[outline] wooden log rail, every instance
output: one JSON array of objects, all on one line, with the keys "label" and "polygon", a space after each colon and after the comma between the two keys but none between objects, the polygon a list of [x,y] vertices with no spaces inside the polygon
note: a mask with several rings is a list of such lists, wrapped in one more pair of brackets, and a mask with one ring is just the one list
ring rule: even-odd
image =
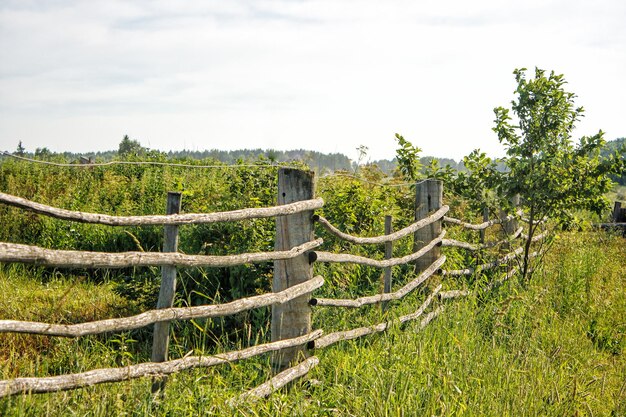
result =
[{"label": "wooden log rail", "polygon": [[198,255],[189,255],[178,253],[135,252],[110,253],[47,249],[35,246],[0,242],[0,262],[16,262],[39,265],[74,268],[118,268],[148,266],[161,266],[170,265],[186,267],[225,267],[278,260],[292,259],[322,244],[323,239],[317,239],[298,246],[286,251],[262,252],[220,256]]},{"label": "wooden log rail", "polygon": [[[491,226],[513,220],[517,217],[514,215],[508,215],[507,217],[500,219],[495,219],[489,220],[479,224],[474,224],[462,221],[462,220],[450,217],[444,216],[443,219],[444,222],[462,226],[462,227],[473,230],[483,230]],[[517,215],[519,215],[522,213],[518,210]]]},{"label": "wooden log rail", "polygon": [[[419,318],[432,302],[443,286],[439,285],[426,299],[422,304],[415,312],[401,316],[398,319],[381,323],[374,325],[356,328],[354,329],[330,333],[321,337],[310,344],[314,349],[320,349],[342,341],[355,339],[367,335],[383,331],[395,324],[402,324],[415,319]],[[425,317],[419,328],[424,328],[429,322],[441,312],[438,308]]]},{"label": "wooden log rail", "polygon": [[316,251],[316,261],[321,262],[352,263],[364,265],[381,268],[391,267],[393,266],[407,264],[423,256],[433,248],[441,243],[446,233],[444,229],[441,234],[427,245],[412,254],[399,258],[393,258],[382,260],[377,260],[356,255],[344,254],[339,254],[321,251]]},{"label": "wooden log rail", "polygon": [[[531,240],[532,242],[536,242],[540,240],[544,239],[549,236],[549,232],[548,231],[544,231],[544,232],[538,235],[534,236]],[[524,240],[528,239],[529,236],[526,234],[521,234],[521,236]]]},{"label": "wooden log rail", "polygon": [[449,290],[447,291],[443,291],[438,294],[440,300],[444,300],[457,298],[467,296],[470,294],[470,290]]},{"label": "wooden log rail", "polygon": [[23,393],[46,393],[74,389],[104,383],[125,381],[150,376],[162,376],[197,367],[208,367],[232,362],[287,348],[308,344],[321,336],[323,332],[318,330],[303,336],[259,345],[236,351],[232,351],[210,356],[191,356],[159,363],[150,362],[115,368],[103,368],[79,373],[48,377],[26,377],[0,381],[0,398]]},{"label": "wooden log rail", "polygon": [[418,230],[439,220],[449,211],[449,206],[443,206],[431,215],[393,233],[372,237],[359,237],[350,235],[342,232],[330,223],[328,220],[321,216],[314,216],[314,220],[324,227],[328,232],[343,240],[356,244],[380,244],[395,241],[407,236],[411,235]]},{"label": "wooden log rail", "polygon": [[473,268],[469,268],[458,270],[444,270],[440,272],[444,276],[453,276],[472,275],[476,271],[488,270],[498,266],[504,264],[513,259],[524,251],[524,247],[520,247],[515,250],[509,253],[503,257],[491,262],[479,265]]},{"label": "wooden log rail", "polygon": [[235,399],[230,401],[229,402],[231,406],[236,406],[247,401],[254,401],[265,398],[294,380],[305,375],[312,369],[319,364],[319,359],[314,356],[308,358],[300,363],[279,373],[269,380],[262,384],[242,394]]},{"label": "wooden log rail", "polygon": [[[312,262],[354,263],[381,268],[389,268],[418,260],[424,263],[422,272],[397,291],[350,299],[312,298],[308,304],[318,306],[356,307],[402,299],[436,273],[452,276],[468,275],[506,263],[524,251],[521,247],[492,262],[461,270],[442,270],[446,257],[432,254],[441,246],[457,247],[472,250],[488,249],[524,236],[522,228],[503,240],[478,244],[443,238],[447,232],[439,227],[441,222],[456,224],[468,229],[483,231],[493,225],[508,222],[521,216],[521,211],[500,219],[488,220],[478,225],[445,216],[449,206],[442,206],[440,190],[437,205],[417,214],[415,223],[393,233],[388,226],[385,235],[369,237],[353,236],[340,231],[325,218],[311,215],[312,211],[325,205],[321,198],[314,199],[311,187],[306,196],[284,200],[286,192],[279,192],[279,204],[282,196],[284,204],[275,207],[253,208],[218,213],[135,216],[117,216],[60,209],[0,192],[0,203],[59,219],[87,223],[115,226],[164,225],[171,228],[179,225],[235,221],[279,216],[276,231],[289,229],[288,240],[300,232],[306,237],[284,245],[277,245],[275,251],[218,256],[188,255],[176,252],[175,248],[169,253],[143,252],[107,253],[47,249],[36,246],[0,242],[0,262],[14,262],[67,268],[122,268],[147,266],[178,267],[224,267],[270,261],[285,261],[302,263],[302,269],[311,269],[305,281],[288,287],[275,288],[273,293],[244,298],[225,304],[172,308],[171,304],[133,316],[67,325],[13,320],[0,320],[0,332],[25,333],[52,336],[73,337],[134,329],[153,324],[164,327],[169,321],[224,316],[264,306],[290,311],[289,304],[325,284],[321,276],[312,278]],[[293,335],[277,336],[272,318],[272,342],[234,351],[208,356],[192,356],[171,360],[166,357],[124,367],[97,369],[78,373],[45,377],[25,377],[0,381],[0,398],[23,393],[43,393],[67,390],[104,383],[125,381],[149,376],[160,377],[192,368],[214,366],[269,353],[296,351],[308,356],[303,347],[320,349],[342,341],[384,331],[393,325],[421,319],[418,328],[422,329],[445,310],[443,304],[424,316],[434,299],[446,300],[469,295],[469,290],[441,291],[443,285],[438,285],[415,312],[374,325],[334,332],[324,336],[322,330],[311,331],[309,314],[309,325]],[[312,220],[317,222],[334,236],[355,244],[386,244],[437,226],[428,236],[415,238],[420,249],[404,257],[392,258],[390,253],[382,260],[347,254],[312,251],[323,243],[322,239],[313,239]],[[281,372],[263,384],[238,396],[230,404],[236,406],[244,401],[266,397],[281,387],[306,374],[319,363],[318,357],[311,357]],[[278,226],[295,215],[304,216],[308,229],[297,226],[290,228]],[[545,232],[531,239],[535,242],[548,236]],[[515,268],[506,274],[502,281],[517,273]],[[300,192],[301,184],[290,191]],[[278,176],[290,174],[292,170],[287,170]]]},{"label": "wooden log rail", "polygon": [[442,239],[442,246],[447,247],[456,247],[473,251],[482,250],[498,246],[499,245],[510,242],[523,235],[522,234],[523,229],[524,228],[520,227],[510,236],[504,239],[498,241],[488,242],[481,244],[473,244],[466,242],[450,239]]},{"label": "wooden log rail", "polygon": [[[545,217],[544,218],[536,220],[534,220],[532,224],[535,225],[545,223],[548,219],[549,218]],[[520,220],[524,222],[529,224],[531,223],[529,218],[524,217],[520,217]]]},{"label": "wooden log rail", "polygon": [[[500,286],[508,280],[512,278],[515,274],[519,272],[520,268],[521,267],[515,266],[508,271],[501,279],[491,282],[481,289],[485,292],[489,291]],[[443,291],[439,293],[440,300],[450,299],[462,297],[470,295],[472,291],[466,290],[450,290],[448,291]],[[530,254],[529,253],[529,258],[534,258],[543,254],[544,253],[540,251],[536,251]],[[529,272],[533,270],[532,267]]]},{"label": "wooden log rail", "polygon": [[355,299],[336,299],[314,298],[310,299],[310,304],[314,306],[327,306],[346,307],[357,308],[365,305],[378,303],[401,299],[414,290],[421,284],[438,271],[445,262],[446,256],[442,256],[432,264],[415,278],[403,287],[395,292],[379,294],[371,296],[362,297]]},{"label": "wooden log rail", "polygon": [[108,332],[115,332],[140,328],[158,322],[177,320],[185,320],[201,318],[220,317],[234,314],[255,308],[284,303],[305,294],[309,293],[323,285],[324,281],[321,276],[317,276],[311,280],[299,284],[280,292],[266,294],[240,299],[224,304],[152,310],[133,316],[121,318],[116,318],[70,325],[10,320],[0,320],[0,333],[4,332],[25,333],[51,336],[70,337],[77,337]]},{"label": "wooden log rail", "polygon": [[272,207],[262,208],[248,208],[234,211],[194,214],[196,213],[168,215],[124,216],[115,216],[103,214],[65,210],[38,203],[19,197],[4,193],[0,193],[0,202],[26,210],[59,219],[85,223],[98,224],[114,226],[134,226],[167,225],[199,224],[236,221],[250,219],[283,216],[321,208],[324,204],[323,199],[319,198]]}]

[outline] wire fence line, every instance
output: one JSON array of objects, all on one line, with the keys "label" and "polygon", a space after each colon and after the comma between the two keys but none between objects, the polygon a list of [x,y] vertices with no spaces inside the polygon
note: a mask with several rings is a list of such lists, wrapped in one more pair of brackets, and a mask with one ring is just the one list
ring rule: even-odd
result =
[{"label": "wire fence line", "polygon": [[[445,221],[449,207],[443,205],[404,229],[378,237],[359,237],[343,233],[326,219],[312,215],[314,210],[323,206],[322,199],[303,199],[297,202],[266,208],[246,209],[233,212],[198,214],[191,218],[200,221],[234,221],[258,216],[308,219],[312,226],[315,221],[338,238],[356,244],[389,243],[419,231],[431,230],[429,237],[409,255],[382,260],[342,253],[334,253],[316,250],[324,241],[314,238],[283,251],[265,252],[218,256],[185,255],[177,252],[163,253],[130,252],[122,253],[106,253],[56,250],[12,243],[0,242],[0,262],[27,263],[52,266],[90,268],[118,268],[132,266],[160,266],[164,268],[208,266],[217,267],[239,265],[246,263],[274,261],[276,265],[303,262],[353,263],[382,268],[411,264],[417,260],[439,251],[440,247],[452,246],[473,251],[488,249],[522,236],[521,228],[513,235],[502,240],[479,245],[445,238],[446,231],[436,227]],[[147,311],[138,315],[69,325],[13,320],[0,320],[0,332],[25,333],[51,336],[74,337],[120,331],[177,320],[224,316],[255,308],[288,304],[306,296],[312,306],[352,308],[400,300],[423,285],[436,275],[443,277],[468,275],[506,264],[520,254],[523,248],[518,248],[495,260],[476,267],[459,270],[445,270],[446,255],[440,255],[406,284],[397,290],[353,299],[314,298],[311,293],[324,285],[324,277],[318,276],[280,291],[236,300],[230,303],[180,308],[166,307]],[[469,291],[460,289],[443,291],[441,283],[426,298],[421,306],[413,313],[380,324],[338,331],[324,335],[321,329],[310,329],[306,334],[210,356],[195,356],[136,364],[125,367],[98,369],[86,372],[48,377],[26,377],[0,381],[0,397],[30,392],[35,393],[61,391],[109,382],[117,382],[149,376],[162,376],[195,367],[213,366],[270,352],[278,355],[291,349],[300,349],[306,358],[309,349],[320,349],[336,343],[383,331],[395,323],[403,323],[421,318],[419,329],[423,328],[445,310],[441,304],[425,315],[436,299],[441,301],[469,295]],[[0,193],[0,202],[51,217],[62,215],[64,220],[113,225],[127,224],[138,225],[158,224],[167,227],[184,224],[192,215],[137,216],[130,222],[127,217],[110,216],[104,224],[102,214],[73,212],[52,207]],[[315,356],[294,366],[290,366],[262,385],[241,395],[236,401],[263,397],[289,382],[309,372],[319,361]],[[509,217],[476,225],[455,219],[452,223],[470,229],[477,230],[507,221]],[[138,221],[157,216],[159,223]],[[287,232],[277,225],[277,237]],[[545,233],[532,240],[537,241],[546,237]]]},{"label": "wire fence line", "polygon": [[196,164],[172,163],[155,161],[112,161],[100,163],[93,162],[87,163],[59,163],[35,159],[17,155],[5,151],[0,155],[27,162],[52,166],[61,167],[79,168],[104,167],[119,165],[130,165],[139,166],[143,165],[176,167],[185,168],[211,168],[226,169],[249,168],[271,168],[275,169],[286,168],[294,168],[294,166],[283,164],[236,164],[232,165],[224,164],[210,164],[206,165]]},{"label": "wire fence line", "polygon": [[[298,168],[294,165],[280,164],[274,162],[267,164],[260,163],[256,164],[193,164],[177,163],[154,161],[112,161],[100,163],[95,162],[83,163],[60,163],[31,158],[14,154],[7,151],[3,151],[0,156],[11,158],[31,163],[51,166],[75,168],[106,167],[118,165],[143,166],[166,166],[180,168],[221,169],[262,168],[267,168],[276,169],[285,168],[289,169]],[[371,181],[359,176],[347,172],[335,171],[334,172],[323,175],[319,179],[338,177],[351,178],[370,185],[385,187],[414,187],[427,180],[423,180],[415,182],[399,182],[395,181],[381,182]]]}]

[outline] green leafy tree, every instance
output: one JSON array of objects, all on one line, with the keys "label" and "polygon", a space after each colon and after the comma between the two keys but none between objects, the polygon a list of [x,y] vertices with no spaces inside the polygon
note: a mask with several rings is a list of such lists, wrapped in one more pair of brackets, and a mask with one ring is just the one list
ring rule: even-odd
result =
[{"label": "green leafy tree", "polygon": [[128,135],[125,135],[119,145],[118,152],[118,156],[137,156],[145,150],[137,140],[131,140]]},{"label": "green leafy tree", "polygon": [[15,154],[19,156],[23,156],[25,153],[25,149],[22,143],[22,141],[19,141]]},{"label": "green leafy tree", "polygon": [[600,151],[605,143],[602,130],[592,136],[584,136],[575,144],[572,138],[572,132],[585,111],[574,104],[575,94],[564,90],[566,82],[563,77],[552,72],[548,75],[542,69],[536,69],[534,78],[526,79],[526,69],[514,70],[517,87],[511,109],[515,117],[515,122],[511,117],[509,109],[498,107],[494,109],[496,117],[494,130],[506,151],[506,157],[502,160],[506,167],[506,172],[496,172],[495,165],[483,155],[476,152],[469,156],[465,162],[470,174],[482,179],[485,186],[495,189],[502,198],[499,204],[506,204],[514,195],[519,195],[522,208],[528,217],[529,227],[522,260],[522,276],[524,280],[529,278],[531,244],[544,218],[551,218],[566,226],[573,221],[575,212],[579,210],[589,210],[599,213],[608,208],[608,202],[604,196],[611,186],[609,174],[620,172],[624,166],[623,158],[616,154],[608,158],[600,159]]},{"label": "green leafy tree", "polygon": [[422,150],[414,145],[396,132],[395,137],[400,147],[396,151],[396,157],[398,164],[398,169],[401,175],[405,180],[414,181],[420,178],[420,171],[422,167],[420,160],[419,154]]},{"label": "green leafy tree", "polygon": [[42,147],[44,148],[36,148],[35,153],[35,157],[38,159],[48,159],[52,156],[52,152],[46,147]]}]

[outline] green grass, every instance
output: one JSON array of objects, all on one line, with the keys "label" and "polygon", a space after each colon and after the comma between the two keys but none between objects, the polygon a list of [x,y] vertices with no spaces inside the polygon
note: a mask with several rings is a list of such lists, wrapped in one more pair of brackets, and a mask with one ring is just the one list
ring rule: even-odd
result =
[{"label": "green grass", "polygon": [[[530,283],[521,287],[515,279],[491,293],[448,302],[445,311],[421,332],[415,322],[352,342],[343,342],[316,353],[321,362],[307,377],[257,403],[231,408],[227,400],[269,379],[269,358],[262,357],[214,368],[190,370],[170,377],[164,398],[156,402],[150,395],[150,379],[144,379],[45,395],[23,395],[0,400],[0,416],[60,415],[102,416],[117,415],[207,415],[438,416],[626,416],[626,247],[624,238],[600,233],[572,233],[559,236]],[[16,335],[0,335],[0,368],[3,379],[19,376],[50,375],[144,361],[149,354],[149,334],[135,333],[73,340]],[[0,310],[2,318],[41,319],[68,322],[121,315],[133,310],[133,303],[113,293],[113,284],[93,285],[78,277],[59,276],[50,280],[25,276],[22,269],[10,269],[0,274]],[[372,322],[383,319],[376,308],[366,308],[360,312],[344,313],[328,309],[316,313],[315,326],[335,329],[352,327],[354,322]],[[200,343],[184,339],[194,335],[186,327],[173,343],[172,358],[201,347]],[[414,295],[404,304],[394,304],[392,314],[413,310],[422,297]],[[464,286],[463,282],[444,282],[447,287]]]}]

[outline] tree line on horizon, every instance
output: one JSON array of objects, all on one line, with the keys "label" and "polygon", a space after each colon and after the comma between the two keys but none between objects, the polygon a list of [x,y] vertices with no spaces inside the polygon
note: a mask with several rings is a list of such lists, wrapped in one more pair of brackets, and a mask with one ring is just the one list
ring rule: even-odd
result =
[{"label": "tree line on horizon", "polygon": [[[355,171],[361,165],[377,166],[385,175],[392,175],[398,168],[398,158],[362,161],[367,155],[361,155],[360,161],[354,160],[341,153],[326,153],[305,149],[283,150],[257,148],[253,149],[225,150],[214,149],[198,150],[160,151],[143,147],[140,142],[125,135],[116,150],[101,151],[84,153],[66,152],[54,152],[45,147],[37,149],[33,152],[28,152],[20,140],[14,154],[42,160],[68,163],[95,162],[106,162],[131,158],[146,158],[150,160],[173,161],[213,161],[228,165],[264,160],[277,164],[296,161],[302,162],[319,175],[339,171]],[[455,171],[466,171],[463,161],[457,161],[451,158],[427,156],[421,156],[418,163],[423,174],[435,159],[439,168],[449,167]],[[602,157],[607,157],[616,151],[626,146],[626,137],[621,137],[607,142],[601,152]],[[620,185],[626,185],[626,172],[621,175],[615,175],[611,178]],[[361,153],[367,147],[360,147]],[[500,169],[505,169],[503,165]]]},{"label": "tree line on horizon", "polygon": [[[14,154],[43,160],[69,163],[82,161],[103,162],[132,158],[163,159],[173,161],[214,161],[228,165],[264,160],[277,164],[296,161],[303,162],[318,174],[339,171],[354,171],[361,165],[377,166],[385,175],[392,175],[398,166],[397,159],[364,160],[353,160],[341,153],[326,153],[305,149],[283,150],[257,148],[253,149],[225,150],[214,149],[198,150],[160,151],[143,147],[138,140],[131,139],[126,134],[116,150],[81,153],[69,152],[53,152],[46,148],[38,148],[33,152],[28,152],[20,141]],[[454,170],[464,170],[463,161],[458,162],[451,158],[440,158],[428,156],[418,158],[423,166],[429,166],[434,158],[441,167],[448,165]],[[367,149],[365,146],[358,149]]]}]

